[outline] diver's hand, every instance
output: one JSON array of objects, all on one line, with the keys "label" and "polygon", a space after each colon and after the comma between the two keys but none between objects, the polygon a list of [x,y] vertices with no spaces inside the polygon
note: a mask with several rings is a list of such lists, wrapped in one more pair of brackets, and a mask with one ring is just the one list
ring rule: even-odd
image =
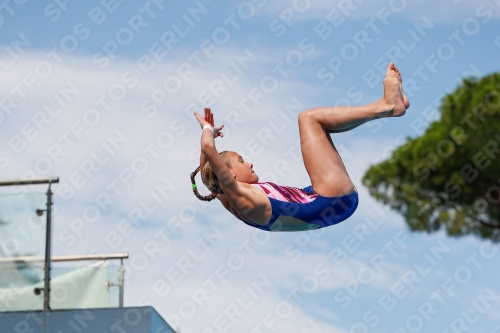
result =
[{"label": "diver's hand", "polygon": [[196,112],[194,112],[196,118],[199,122],[202,129],[207,124],[214,128],[214,138],[218,137],[222,137],[224,136],[222,132],[221,131],[224,126],[225,125],[214,126],[214,123],[213,114],[210,109],[211,108],[204,108],[205,116],[203,117],[199,114]]}]

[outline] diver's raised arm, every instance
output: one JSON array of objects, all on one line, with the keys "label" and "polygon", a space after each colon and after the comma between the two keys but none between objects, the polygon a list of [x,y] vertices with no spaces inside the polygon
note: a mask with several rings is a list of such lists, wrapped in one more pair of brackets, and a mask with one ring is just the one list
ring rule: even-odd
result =
[{"label": "diver's raised arm", "polygon": [[[227,163],[227,152],[218,153],[215,144],[215,138],[222,135],[221,131],[224,125],[221,125],[213,127],[213,115],[208,107],[205,110],[205,118],[195,112],[196,117],[203,129],[201,137],[201,151],[200,163],[205,167],[204,158],[208,161],[211,171],[215,175],[215,179],[212,179],[212,184],[206,186],[213,192],[212,197],[216,195],[226,208],[229,205],[240,213],[245,214],[254,211],[258,206],[262,204],[258,199],[258,195],[260,192],[244,182],[237,181],[236,177],[231,168]],[[241,163],[238,159],[235,163]],[[266,197],[266,204],[268,202]]]},{"label": "diver's raised arm", "polygon": [[207,159],[211,166],[213,171],[217,177],[219,183],[222,190],[232,202],[238,200],[241,195],[241,189],[230,170],[218,152],[215,145],[215,137],[223,135],[220,132],[224,125],[220,125],[216,127],[212,127],[212,125],[200,115],[194,111],[195,116],[203,129],[201,137],[201,154],[205,156],[200,156],[200,163],[203,162],[204,157]]},{"label": "diver's raised arm", "polygon": [[[210,109],[211,108],[205,108],[204,111],[204,120],[209,123],[212,127],[216,127],[214,125],[214,119],[213,114]],[[207,161],[207,159],[203,151],[201,149],[200,156],[200,170],[202,170],[204,166]],[[215,137],[224,137],[223,133],[220,130],[214,134]],[[221,125],[221,130],[223,126],[224,125]],[[203,124],[202,127],[203,129]]]}]

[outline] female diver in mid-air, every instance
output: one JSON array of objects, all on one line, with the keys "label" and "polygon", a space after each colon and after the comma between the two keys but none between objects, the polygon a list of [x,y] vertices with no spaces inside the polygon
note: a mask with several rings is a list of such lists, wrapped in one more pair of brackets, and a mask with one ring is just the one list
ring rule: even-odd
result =
[{"label": "female diver in mid-air", "polygon": [[[298,117],[301,149],[304,163],[312,185],[303,189],[277,185],[273,183],[259,183],[259,178],[252,169],[254,164],[244,161],[238,153],[229,151],[217,152],[214,139],[222,134],[223,124],[214,128],[213,115],[209,108],[205,108],[205,118],[195,112],[196,117],[202,127],[200,166],[191,175],[193,191],[200,200],[219,199],[224,207],[236,217],[252,227],[268,231],[296,231],[316,229],[336,224],[350,217],[358,207],[358,193],[347,172],[340,156],[333,143],[329,134],[348,131],[370,120],[385,117],[398,117],[404,115],[410,103],[403,92],[401,74],[392,61],[388,66],[384,82],[384,97],[378,101],[368,105],[352,107],[342,106],[315,108],[302,111]],[[198,193],[194,178],[200,169],[202,181],[213,194],[203,197]]]}]

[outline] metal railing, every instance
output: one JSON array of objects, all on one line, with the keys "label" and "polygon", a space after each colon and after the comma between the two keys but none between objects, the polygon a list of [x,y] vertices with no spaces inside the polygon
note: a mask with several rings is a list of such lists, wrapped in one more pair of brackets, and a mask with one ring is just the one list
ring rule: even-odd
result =
[{"label": "metal railing", "polygon": [[0,186],[4,186],[25,185],[45,184],[58,183],[59,183],[59,177],[55,176],[50,177],[38,178],[26,179],[22,178],[16,179],[0,180]]},{"label": "metal railing", "polygon": [[[124,271],[123,259],[127,259],[130,255],[127,253],[112,253],[108,254],[92,254],[74,255],[70,255],[52,256],[50,259],[51,262],[61,262],[80,261],[103,260],[113,260],[120,259],[121,264],[119,271],[119,280],[118,284],[114,284],[109,281],[108,280],[107,287],[115,286],[119,286],[119,307],[123,307],[124,299]],[[0,258],[0,264],[5,263],[17,263],[21,262],[26,263],[32,263],[46,261],[44,257],[40,256],[18,256],[16,257]],[[42,291],[37,288],[34,289],[35,294],[38,294]]]},{"label": "metal railing", "polygon": [[[97,254],[75,255],[70,255],[52,256],[50,261],[59,262],[77,261],[96,260],[126,259],[130,255],[127,253],[113,253],[111,254]],[[0,263],[15,262],[21,261],[24,262],[39,262],[44,261],[44,257],[38,256],[17,256],[19,257],[0,258]]]},{"label": "metal railing", "polygon": [[44,311],[47,312],[50,308],[49,304],[50,302],[50,270],[51,262],[50,264],[51,256],[51,223],[52,201],[52,196],[51,185],[54,183],[59,183],[59,177],[55,176],[51,177],[38,178],[24,179],[20,179],[0,180],[0,186],[26,185],[41,184],[49,184],[47,192],[47,208],[44,210],[37,210],[37,214],[43,213],[43,211],[46,211],[46,236],[45,261],[44,298]]}]

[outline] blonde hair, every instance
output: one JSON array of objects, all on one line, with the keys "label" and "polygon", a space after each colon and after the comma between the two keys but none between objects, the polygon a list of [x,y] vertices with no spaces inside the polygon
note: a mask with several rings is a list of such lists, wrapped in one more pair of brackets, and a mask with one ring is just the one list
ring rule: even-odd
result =
[{"label": "blonde hair", "polygon": [[[213,170],[208,160],[203,167],[201,171],[201,178],[203,183],[213,194],[206,196],[201,196],[198,192],[196,184],[194,178],[196,173],[200,171],[199,166],[191,175],[192,188],[194,193],[200,200],[209,201],[213,200],[218,194],[222,194],[223,192],[218,179]],[[219,153],[219,154],[225,163],[228,168],[231,168],[231,162],[228,155],[229,151],[224,151]]]}]

